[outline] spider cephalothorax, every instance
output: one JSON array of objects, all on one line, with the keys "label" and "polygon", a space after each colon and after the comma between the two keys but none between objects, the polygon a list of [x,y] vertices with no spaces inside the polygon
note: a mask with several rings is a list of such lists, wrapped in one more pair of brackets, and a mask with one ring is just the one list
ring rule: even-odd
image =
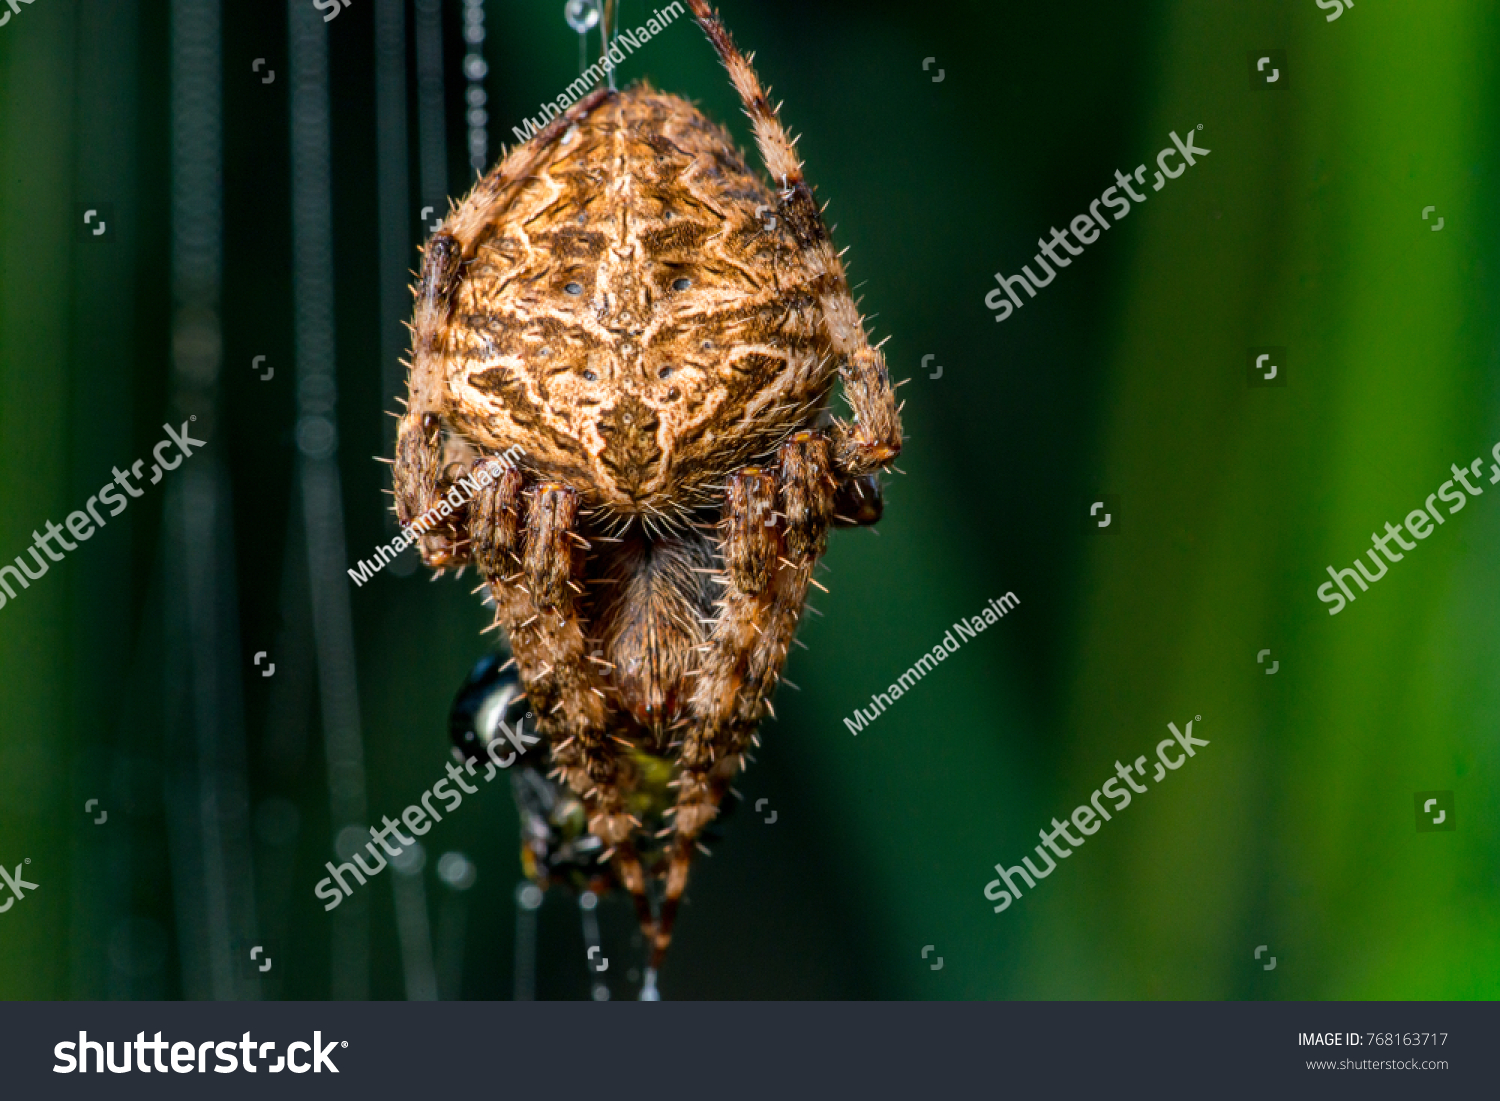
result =
[{"label": "spider cephalothorax", "polygon": [[[660,963],[697,839],[711,820],[766,711],[831,525],[875,522],[881,510],[876,475],[901,451],[899,412],[883,356],[872,346],[792,144],[751,69],[704,0],[688,0],[744,101],[772,187],[750,170],[725,133],[684,100],[641,88],[590,93],[504,159],[451,214],[427,245],[418,286],[407,410],[400,423],[395,474],[396,509],[404,526],[426,513],[476,463],[519,446],[519,463],[420,539],[424,562],[438,568],[474,564],[485,580],[556,770],[587,807],[589,830],[608,847],[616,875],[634,897]],[[644,855],[666,879],[659,918],[647,908]],[[825,407],[838,379],[854,414],[852,422],[832,417]],[[662,763],[670,764],[675,801],[657,797]]]}]

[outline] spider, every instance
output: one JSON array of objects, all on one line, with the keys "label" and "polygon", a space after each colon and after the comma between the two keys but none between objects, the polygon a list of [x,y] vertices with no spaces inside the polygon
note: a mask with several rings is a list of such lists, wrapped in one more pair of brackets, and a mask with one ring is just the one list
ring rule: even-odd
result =
[{"label": "spider", "polygon": [[[693,856],[767,714],[831,526],[873,525],[884,511],[879,476],[901,452],[900,406],[879,346],[872,346],[798,155],[751,66],[706,0],[687,0],[742,100],[771,186],[750,169],[727,134],[686,101],[644,86],[593,90],[500,160],[426,242],[416,288],[406,409],[399,422],[394,471],[395,509],[404,529],[488,459],[519,445],[523,458],[416,540],[428,568],[477,567],[550,755],[552,778],[578,798],[613,876],[631,895],[651,952],[646,984],[651,987],[668,945]],[[853,419],[835,417],[827,406],[839,380]]]}]

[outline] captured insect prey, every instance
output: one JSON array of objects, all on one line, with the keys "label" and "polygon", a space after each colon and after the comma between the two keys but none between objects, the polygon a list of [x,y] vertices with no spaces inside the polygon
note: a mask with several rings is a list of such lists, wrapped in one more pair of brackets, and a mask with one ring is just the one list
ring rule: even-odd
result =
[{"label": "captured insect prey", "polygon": [[[395,510],[434,571],[476,566],[515,663],[484,659],[455,701],[451,726],[459,754],[476,757],[528,712],[541,745],[517,761],[512,777],[523,826],[522,867],[535,884],[629,893],[649,948],[646,991],[654,990],[692,864],[770,705],[831,527],[875,524],[882,512],[880,477],[902,451],[900,408],[881,350],[872,345],[794,145],[746,58],[704,0],[688,1],[750,115],[765,176],[750,167],[725,132],[683,99],[645,86],[597,87],[500,160],[426,242],[417,284],[406,410],[399,423],[394,470]],[[829,408],[839,383],[853,415],[844,419]]]}]

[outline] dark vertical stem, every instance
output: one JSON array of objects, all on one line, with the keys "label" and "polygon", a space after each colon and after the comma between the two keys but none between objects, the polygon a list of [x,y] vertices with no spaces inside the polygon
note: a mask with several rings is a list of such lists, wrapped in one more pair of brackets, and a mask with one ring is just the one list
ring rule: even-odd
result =
[{"label": "dark vertical stem", "polygon": [[429,236],[436,222],[447,215],[447,164],[442,11],[440,0],[416,0],[416,48],[421,199],[423,206],[432,208],[428,220],[424,221],[421,234],[424,239]]},{"label": "dark vertical stem", "polygon": [[237,980],[234,952],[255,937],[256,921],[249,843],[247,790],[231,498],[220,426],[222,348],[223,158],[221,19],[218,0],[174,0],[171,11],[171,77],[173,360],[170,419],[207,443],[170,478],[163,513],[166,783],[185,994],[191,998],[227,999],[260,992],[255,979]]},{"label": "dark vertical stem", "polygon": [[[409,270],[414,264],[411,235],[408,144],[405,0],[376,0],[375,19],[376,109],[378,178],[380,311],[382,407],[393,412],[404,374],[400,361],[406,346],[405,320],[410,311]],[[396,425],[393,418],[383,418],[387,454],[394,454]]]},{"label": "dark vertical stem", "polygon": [[[359,829],[366,816],[366,784],[349,588],[344,568],[347,556],[340,472],[336,463],[337,445],[332,206],[327,28],[316,9],[302,0],[288,0],[290,46],[294,325],[297,390],[297,487],[300,492],[312,605],[312,622],[333,831]],[[363,904],[340,906],[332,926],[332,996],[336,999],[365,999],[369,990],[369,910]]]}]

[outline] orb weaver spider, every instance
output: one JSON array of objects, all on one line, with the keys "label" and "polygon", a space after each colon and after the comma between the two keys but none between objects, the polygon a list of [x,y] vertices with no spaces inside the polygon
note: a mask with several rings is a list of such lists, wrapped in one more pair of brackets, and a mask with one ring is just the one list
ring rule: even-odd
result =
[{"label": "orb weaver spider", "polygon": [[[429,568],[477,567],[550,754],[554,779],[573,792],[615,878],[632,897],[652,951],[645,985],[653,991],[694,855],[767,713],[831,527],[874,524],[883,512],[879,475],[901,452],[900,408],[880,346],[873,346],[793,144],[747,59],[705,0],[687,0],[747,110],[769,184],[749,168],[727,134],[686,101],[639,84],[621,91],[601,86],[576,101],[483,177],[426,242],[415,297],[408,393],[395,447],[395,509],[404,527],[440,503],[451,487],[490,458],[519,445],[520,462],[416,539]],[[837,381],[853,413],[847,420],[828,408]]]}]

